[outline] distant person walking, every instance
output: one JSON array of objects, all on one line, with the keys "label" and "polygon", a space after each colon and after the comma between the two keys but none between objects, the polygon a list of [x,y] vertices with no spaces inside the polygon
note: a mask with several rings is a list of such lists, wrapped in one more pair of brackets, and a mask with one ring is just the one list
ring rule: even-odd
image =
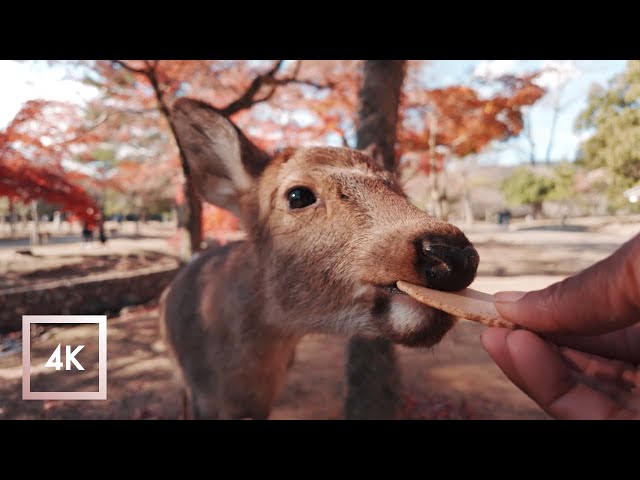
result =
[{"label": "distant person walking", "polygon": [[100,223],[99,232],[99,238],[100,242],[104,245],[107,241],[107,237],[105,233],[104,224],[103,222]]},{"label": "distant person walking", "polygon": [[93,238],[93,229],[91,225],[90,225],[88,221],[85,221],[83,225],[82,234],[83,241],[86,243],[92,242]]}]

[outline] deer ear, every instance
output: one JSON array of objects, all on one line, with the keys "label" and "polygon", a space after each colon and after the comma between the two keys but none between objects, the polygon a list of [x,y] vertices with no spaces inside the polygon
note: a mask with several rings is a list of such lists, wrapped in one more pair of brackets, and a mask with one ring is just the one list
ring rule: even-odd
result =
[{"label": "deer ear", "polygon": [[180,98],[175,103],[171,112],[171,119],[179,147],[186,158],[190,171],[190,176],[198,192],[206,201],[239,214],[238,198],[240,194],[251,189],[254,185],[255,180],[270,161],[270,156],[255,145],[230,121],[221,115],[211,106],[203,102],[186,98]]},{"label": "deer ear", "polygon": [[370,143],[365,149],[361,150],[364,153],[369,156],[373,159],[375,164],[384,169],[384,160],[383,155],[381,150],[376,143]]}]

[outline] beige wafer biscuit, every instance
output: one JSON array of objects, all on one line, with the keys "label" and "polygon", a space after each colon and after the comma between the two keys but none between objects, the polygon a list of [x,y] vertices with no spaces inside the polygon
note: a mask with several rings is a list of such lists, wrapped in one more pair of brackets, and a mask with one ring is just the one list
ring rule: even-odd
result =
[{"label": "beige wafer biscuit", "polygon": [[458,292],[446,292],[430,289],[401,281],[397,281],[397,288],[422,303],[455,316],[480,323],[489,326],[509,328],[515,328],[515,325],[501,318],[498,314],[495,308],[493,295],[467,288]]}]

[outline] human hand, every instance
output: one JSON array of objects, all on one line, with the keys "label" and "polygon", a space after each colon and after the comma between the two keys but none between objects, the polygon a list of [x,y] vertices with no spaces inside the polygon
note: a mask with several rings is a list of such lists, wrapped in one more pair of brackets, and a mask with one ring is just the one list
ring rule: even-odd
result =
[{"label": "human hand", "polygon": [[530,292],[501,292],[496,294],[496,308],[502,317],[527,329],[511,331],[500,328],[489,328],[481,335],[483,346],[510,380],[534,400],[552,417],[560,419],[640,419],[640,277],[640,234],[609,257],[599,262],[577,275],[542,290]]}]

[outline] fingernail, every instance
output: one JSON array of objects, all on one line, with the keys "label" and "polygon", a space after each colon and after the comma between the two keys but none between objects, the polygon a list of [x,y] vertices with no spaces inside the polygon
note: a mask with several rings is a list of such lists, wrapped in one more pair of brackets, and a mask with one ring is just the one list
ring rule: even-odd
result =
[{"label": "fingernail", "polygon": [[503,291],[501,292],[497,292],[494,296],[496,302],[509,303],[514,303],[521,299],[528,292],[516,291]]}]

